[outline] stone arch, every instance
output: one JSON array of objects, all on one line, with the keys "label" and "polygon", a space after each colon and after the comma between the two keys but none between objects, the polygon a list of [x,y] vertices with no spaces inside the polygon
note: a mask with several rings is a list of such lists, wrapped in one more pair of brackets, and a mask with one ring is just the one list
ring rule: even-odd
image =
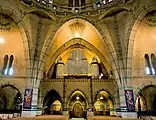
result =
[{"label": "stone arch", "polygon": [[[13,112],[12,110],[15,109],[16,113],[17,107],[20,111],[21,109],[21,105],[23,96],[22,96],[21,92],[16,86],[16,85],[11,84],[7,83],[9,84],[2,84],[0,87],[0,91],[1,95],[0,96],[2,97],[1,100],[5,95],[6,99],[6,102],[7,100],[6,105],[7,107],[4,109],[9,109],[7,108],[11,109],[8,111]],[[13,91],[14,90],[16,91]]]},{"label": "stone arch", "polygon": [[53,69],[54,62],[59,55],[63,52],[67,50],[77,48],[86,49],[90,51],[95,53],[97,57],[98,56],[99,57],[101,62],[104,66],[108,73],[111,68],[110,65],[107,60],[98,49],[91,44],[85,40],[81,38],[78,38],[74,39],[76,38],[72,39],[68,41],[63,45],[54,53],[53,58],[54,58],[52,62],[51,60],[52,64],[51,67],[48,73],[48,75],[50,75],[51,77],[52,71],[52,67]]},{"label": "stone arch", "polygon": [[[111,62],[113,67],[114,73],[114,74],[117,80],[119,78],[119,73],[116,71],[115,70],[117,66],[117,64],[115,62],[116,58],[116,54],[113,44],[111,40],[111,37],[107,38],[105,34],[98,25],[95,21],[87,19],[86,17],[80,16],[78,18],[72,17],[70,17],[59,22],[59,23],[56,28],[53,32],[49,38],[50,39],[46,39],[44,43],[44,46],[42,50],[43,54],[42,55],[40,56],[43,61],[44,61],[45,57],[49,56],[47,55],[49,54],[45,54],[43,53],[47,53],[45,52],[48,51],[51,46],[53,45],[55,37],[56,34],[55,34],[60,28],[62,26],[70,21],[79,19],[84,21],[91,25],[96,31],[98,34],[99,38],[103,44],[104,46],[105,49],[106,47],[106,52],[109,53],[110,62]],[[117,82],[118,82],[118,85],[122,84],[118,81]],[[108,32],[107,34],[110,36]]]},{"label": "stone arch", "polygon": [[79,92],[85,99],[87,103],[87,109],[88,107],[88,99],[82,90],[78,89],[77,89],[73,91],[72,91],[70,95],[66,97],[68,98],[67,101],[68,101],[67,105],[69,108],[70,99],[77,93],[75,92]]},{"label": "stone arch", "polygon": [[68,98],[70,98],[66,101],[68,101],[67,106],[67,107],[69,110],[69,116],[72,117],[79,118],[79,117],[83,118],[82,117],[86,118],[86,116],[87,112],[86,112],[88,108],[88,103],[87,99],[85,95],[81,90],[77,89],[73,91]]},{"label": "stone arch", "polygon": [[101,89],[103,90],[98,91],[94,98],[94,103],[93,101],[94,105],[94,114],[99,115],[114,115],[114,102],[112,98],[110,93],[105,90]]},{"label": "stone arch", "polygon": [[131,80],[132,78],[131,79],[132,75],[132,67],[131,67],[132,65],[133,48],[135,40],[136,32],[138,30],[139,26],[143,20],[146,15],[150,12],[156,10],[156,5],[152,3],[151,5],[147,5],[146,7],[144,6],[139,10],[140,11],[136,13],[136,20],[135,18],[134,23],[131,30],[129,36],[130,34],[129,38],[128,49],[128,55],[127,64],[127,68],[130,68],[127,72],[127,75],[130,76]]},{"label": "stone arch", "polygon": [[3,84],[0,86],[0,90],[1,89],[8,86],[12,88],[18,90],[16,91],[20,92],[18,88],[17,89],[16,85],[8,84]]},{"label": "stone arch", "polygon": [[[43,99],[43,106],[44,110],[43,108],[43,113],[48,114],[62,114],[62,108],[63,102],[61,97],[59,93],[55,90],[51,90],[47,92]],[[57,105],[58,104],[60,105]]]},{"label": "stone arch", "polygon": [[[149,84],[151,85],[143,85],[136,93],[136,103],[137,101],[137,97],[140,96],[142,97],[144,101],[143,100],[144,103],[144,105],[143,108],[144,106],[143,110],[150,111],[148,110],[153,111],[156,109],[155,103],[156,91],[156,85]],[[153,91],[151,93],[151,90],[155,90]]]},{"label": "stone arch", "polygon": [[113,96],[112,95],[108,90],[104,89],[99,89],[101,90],[96,91],[96,93],[93,98],[94,98],[94,101],[99,92],[103,91],[107,92],[110,96],[110,97],[114,104],[115,100],[113,98],[115,97]]},{"label": "stone arch", "polygon": [[[47,89],[45,92],[44,90],[43,97],[43,101],[44,99],[49,92],[52,91],[56,91],[54,92],[58,93],[59,97],[60,95],[61,101],[62,102],[63,101],[62,98],[60,91],[58,90],[52,89],[51,88]],[[42,92],[43,92],[43,91],[42,90]]]},{"label": "stone arch", "polygon": [[15,10],[10,8],[10,9],[4,7],[0,7],[1,9],[0,13],[8,16],[14,21],[18,28],[22,37],[22,41],[24,50],[24,55],[26,63],[26,67],[25,65],[26,69],[28,65],[29,67],[29,59],[28,59],[30,55],[29,56],[30,52],[29,54],[29,48],[28,50],[29,46],[29,41],[28,43],[29,37],[28,32],[25,26],[26,26],[22,19],[21,14],[19,13]]}]

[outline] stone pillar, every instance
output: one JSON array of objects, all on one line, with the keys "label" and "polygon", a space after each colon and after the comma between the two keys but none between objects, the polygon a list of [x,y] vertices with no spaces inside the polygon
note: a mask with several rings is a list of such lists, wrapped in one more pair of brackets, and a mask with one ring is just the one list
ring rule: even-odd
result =
[{"label": "stone pillar", "polygon": [[99,67],[98,62],[96,56],[94,56],[91,63],[91,73],[93,78],[97,78],[99,75]]},{"label": "stone pillar", "polygon": [[[29,90],[31,91],[32,89],[32,93],[30,96],[31,103],[30,101],[31,106],[29,107],[24,107],[23,105],[22,116],[27,117],[33,117],[37,115],[37,106],[38,92],[38,88],[36,87],[31,87],[33,86],[29,87],[28,86],[24,89],[26,90],[24,91]],[[26,101],[27,97],[26,99],[26,92],[24,96],[24,101],[22,102]],[[24,106],[24,103],[23,104]]]},{"label": "stone pillar", "polygon": [[57,62],[57,67],[56,78],[63,78],[64,76],[64,64],[61,57],[60,57]]},{"label": "stone pillar", "polygon": [[41,115],[43,112],[43,107],[42,109],[43,105],[42,106],[43,103],[42,102],[43,98],[41,89],[39,89],[38,96],[38,107],[37,105],[38,110],[37,115]]},{"label": "stone pillar", "polygon": [[[120,112],[117,112],[117,114],[123,118],[137,118],[137,113],[135,111],[135,104],[133,92],[133,90],[129,88],[130,89],[128,89],[125,87],[121,86],[119,89],[120,104]],[[126,101],[126,96],[127,96],[125,92],[125,90],[130,90],[132,92],[131,96],[132,94],[132,96],[129,97],[132,97],[133,95],[133,97],[132,100],[133,105],[134,109],[134,110],[130,111],[126,103],[127,99]]]},{"label": "stone pillar", "polygon": [[[41,110],[39,110],[37,105],[38,101],[38,90],[40,83],[41,80],[43,80],[43,73],[44,71],[42,66],[40,65],[44,65],[42,63],[44,62],[37,60],[36,59],[35,63],[33,59],[30,59],[33,61],[29,62],[33,64],[29,65],[28,72],[28,76],[30,76],[26,79],[25,80],[26,84],[25,82],[25,91],[27,90],[30,91],[32,90],[32,93],[28,93],[30,94],[26,95],[26,91],[24,94],[23,106],[22,115],[24,117],[33,117],[39,114],[40,112],[41,114]],[[29,95],[30,97],[30,101],[31,101],[30,104],[32,104],[27,106],[25,105],[24,107],[24,103],[29,103],[29,102],[25,102]]]}]

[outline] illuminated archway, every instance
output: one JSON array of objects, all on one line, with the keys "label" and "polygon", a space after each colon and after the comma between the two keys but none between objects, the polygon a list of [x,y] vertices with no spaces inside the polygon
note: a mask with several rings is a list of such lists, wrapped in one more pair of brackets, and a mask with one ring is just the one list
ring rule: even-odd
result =
[{"label": "illuminated archway", "polygon": [[147,85],[149,86],[146,86],[140,90],[138,95],[136,99],[136,110],[138,110],[138,99],[140,98],[141,111],[155,111],[156,109],[156,103],[155,105],[156,99],[156,86],[152,85]]},{"label": "illuminated archway", "polygon": [[53,58],[56,58],[52,60],[54,61],[50,60],[52,61],[49,61],[53,63],[48,73],[48,75],[50,75],[51,76],[53,68],[57,58],[61,57],[63,59],[64,63],[68,60],[67,59],[69,56],[66,55],[71,52],[73,50],[78,48],[83,50],[84,52],[87,56],[88,63],[90,64],[94,56],[97,56],[98,60],[98,61],[103,67],[103,71],[105,71],[105,73],[109,73],[111,69],[112,69],[110,64],[108,60],[107,62],[107,60],[97,48],[94,47],[96,46],[94,46],[86,41],[86,40],[80,38],[76,38],[72,39],[67,42],[63,45],[53,54]]},{"label": "illuminated archway", "polygon": [[80,118],[78,117],[82,118],[86,118],[87,111],[88,105],[87,99],[86,98],[84,94],[79,90],[75,90],[70,96],[70,98],[69,98],[67,106],[68,106],[69,110],[70,117],[73,117]]},{"label": "illuminated archway", "polygon": [[113,101],[110,94],[106,91],[105,90],[101,90],[96,96],[94,100],[94,114],[97,115],[114,115],[114,108]]},{"label": "illuminated archway", "polygon": [[42,113],[47,114],[62,114],[62,100],[58,92],[54,90],[52,90],[48,92],[47,93],[43,101],[43,104],[44,112]]},{"label": "illuminated archway", "polygon": [[[103,62],[107,62],[110,69],[110,62],[109,57],[106,51],[105,44],[96,28],[91,24],[85,20],[81,19],[72,19],[62,25],[57,31],[51,42],[50,46],[51,46],[48,53],[49,57],[47,58],[45,64],[46,62],[45,70],[46,68],[46,74],[50,69],[51,67],[54,63],[56,59],[61,53],[59,49],[60,49],[63,45],[65,49],[67,49],[66,45],[71,46],[72,45],[76,44],[77,41],[81,41],[83,43],[79,43],[80,45],[84,45],[84,46],[93,50],[98,51],[98,53],[96,51],[96,54],[102,54],[100,55]],[[68,42],[68,41],[72,40],[72,42]],[[69,45],[68,43],[69,43],[71,44]],[[95,49],[92,49],[93,48]]]}]

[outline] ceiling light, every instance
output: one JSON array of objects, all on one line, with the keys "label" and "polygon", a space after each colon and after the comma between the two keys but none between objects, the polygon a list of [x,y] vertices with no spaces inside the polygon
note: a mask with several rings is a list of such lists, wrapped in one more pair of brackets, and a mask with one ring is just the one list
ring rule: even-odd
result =
[{"label": "ceiling light", "polygon": [[98,8],[101,6],[100,2],[99,2],[96,4]]},{"label": "ceiling light", "polygon": [[81,98],[78,96],[77,95],[76,100],[79,100]]},{"label": "ceiling light", "polygon": [[57,6],[55,5],[53,5],[53,10],[56,10],[57,8]]},{"label": "ceiling light", "polygon": [[103,98],[101,95],[100,99],[102,100]]},{"label": "ceiling light", "polygon": [[4,42],[4,38],[2,37],[0,37],[0,43],[3,44]]},{"label": "ceiling light", "polygon": [[75,38],[80,38],[80,35],[77,31],[75,34]]},{"label": "ceiling light", "polygon": [[102,4],[106,4],[106,0],[101,1],[104,3]]},{"label": "ceiling light", "polygon": [[75,13],[78,13],[79,9],[78,11],[78,8],[75,8]]},{"label": "ceiling light", "polygon": [[53,2],[53,0],[49,0],[49,3],[52,4]]}]

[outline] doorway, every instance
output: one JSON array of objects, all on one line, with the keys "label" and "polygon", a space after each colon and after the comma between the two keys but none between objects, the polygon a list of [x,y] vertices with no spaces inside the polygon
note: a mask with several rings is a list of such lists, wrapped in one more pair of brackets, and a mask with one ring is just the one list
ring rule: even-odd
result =
[{"label": "doorway", "polygon": [[73,117],[76,118],[83,118],[84,116],[83,117],[83,112],[84,112],[81,104],[80,103],[76,103],[73,108]]},{"label": "doorway", "polygon": [[52,90],[48,92],[47,93],[44,99],[43,103],[43,107],[44,109],[43,114],[48,114],[49,115],[53,114],[54,115],[58,115],[62,114],[62,101],[60,96],[58,92],[54,90]]},{"label": "doorway", "polygon": [[82,92],[78,90],[76,90],[70,97],[68,104],[69,108],[69,112],[70,118],[86,118],[87,112],[87,103],[86,98]]}]

